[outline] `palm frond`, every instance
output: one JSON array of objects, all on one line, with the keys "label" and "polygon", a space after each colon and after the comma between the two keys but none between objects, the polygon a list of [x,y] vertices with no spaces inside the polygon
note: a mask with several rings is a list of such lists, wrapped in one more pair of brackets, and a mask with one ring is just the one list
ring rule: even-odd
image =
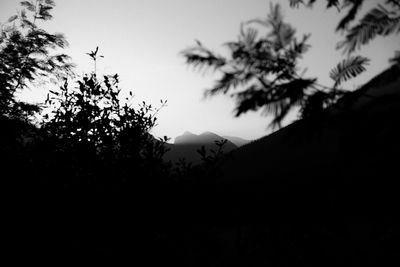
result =
[{"label": "palm frond", "polygon": [[337,64],[337,66],[330,71],[330,76],[334,81],[334,88],[335,88],[341,84],[342,82],[346,81],[351,78],[356,76],[366,70],[365,66],[369,63],[370,59],[360,56],[356,56],[354,57],[350,57],[341,61],[341,62]]}]

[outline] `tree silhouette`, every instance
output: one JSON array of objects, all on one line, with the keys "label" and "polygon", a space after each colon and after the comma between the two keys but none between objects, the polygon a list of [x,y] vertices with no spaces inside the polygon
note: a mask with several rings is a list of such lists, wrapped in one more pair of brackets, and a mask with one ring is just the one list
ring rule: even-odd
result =
[{"label": "tree silhouette", "polygon": [[54,80],[72,74],[73,65],[69,61],[70,57],[65,54],[52,52],[60,48],[65,48],[68,44],[63,35],[59,33],[51,34],[38,26],[38,21],[46,21],[52,19],[51,11],[55,5],[53,0],[38,0],[34,1],[21,1],[22,10],[17,14],[9,18],[6,24],[0,24],[0,114],[10,117],[15,117],[26,118],[30,115],[39,110],[38,106],[22,102],[15,99],[15,93],[30,86],[39,78],[47,80]]},{"label": "tree silhouette", "polygon": [[[230,51],[230,57],[228,58],[218,55],[206,48],[197,40],[197,46],[186,49],[182,53],[187,63],[199,69],[205,67],[214,69],[222,74],[213,87],[204,93],[209,96],[221,93],[226,94],[236,89],[243,89],[231,94],[236,100],[236,117],[250,110],[264,109],[265,114],[273,114],[272,127],[281,126],[282,122],[292,109],[299,107],[301,111],[302,117],[307,117],[321,110],[335,101],[345,92],[336,86],[334,89],[319,85],[316,78],[304,78],[297,65],[299,60],[309,47],[307,42],[310,35],[305,35],[299,40],[295,37],[296,30],[289,24],[284,22],[280,6],[271,4],[270,13],[265,20],[253,20],[241,25],[240,35],[237,41],[227,42],[226,45]],[[344,64],[340,70],[332,72],[332,76],[335,80],[335,85],[339,85],[342,80],[346,80],[348,76],[363,71],[363,67],[367,62],[364,58],[357,58],[358,68],[349,68]],[[255,24],[269,30],[260,37]]]},{"label": "tree silhouette", "polygon": [[[358,55],[354,56],[350,54],[377,36],[386,36],[400,31],[400,2],[395,0],[386,0],[386,7],[380,4],[364,16],[358,24],[348,29],[349,24],[354,20],[363,2],[359,0],[333,1],[327,0],[327,8],[335,7],[339,9],[351,8],[347,14],[342,18],[337,27],[336,31],[348,31],[344,40],[339,42],[337,47],[347,53],[347,57],[339,62],[330,72],[330,77],[333,81],[333,86],[325,86],[318,83],[316,78],[304,78],[297,65],[298,61],[309,47],[307,43],[309,35],[305,35],[299,42],[295,35],[295,29],[289,24],[284,22],[279,5],[271,5],[270,13],[265,20],[255,19],[241,25],[240,35],[237,41],[227,42],[226,45],[230,51],[230,57],[223,57],[204,47],[201,42],[196,41],[196,46],[188,48],[182,52],[188,64],[200,70],[206,68],[216,71],[221,74],[212,88],[205,91],[205,96],[212,96],[220,93],[225,94],[230,93],[236,100],[236,116],[251,110],[263,109],[266,114],[273,114],[271,125],[280,127],[286,116],[296,107],[300,107],[300,113],[303,118],[316,115],[332,104],[349,91],[341,87],[342,83],[364,72],[369,63],[369,59]],[[268,32],[260,36],[257,28],[253,26],[255,24],[267,28]],[[301,0],[290,0],[290,6],[296,7],[305,2]],[[399,50],[391,62],[399,62]],[[316,0],[309,0],[307,5],[312,6]]]}]

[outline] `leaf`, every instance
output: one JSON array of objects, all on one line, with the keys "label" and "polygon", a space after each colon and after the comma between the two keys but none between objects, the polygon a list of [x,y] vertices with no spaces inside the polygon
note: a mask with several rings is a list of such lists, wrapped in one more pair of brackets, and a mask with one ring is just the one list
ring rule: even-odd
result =
[{"label": "leaf", "polygon": [[226,61],[223,57],[216,55],[211,51],[207,49],[202,46],[195,46],[197,47],[192,47],[184,50],[180,53],[186,58],[186,63],[192,65],[196,68],[200,69],[203,67],[212,67],[215,69],[217,69],[225,65]]},{"label": "leaf", "polygon": [[20,14],[22,19],[26,19],[26,11],[25,10],[21,10]]},{"label": "leaf", "polygon": [[55,6],[55,2],[52,0],[45,0],[45,3],[50,6]]},{"label": "leaf", "polygon": [[297,8],[300,4],[304,4],[303,1],[304,0],[289,0],[290,7],[295,7]]},{"label": "leaf", "polygon": [[369,63],[370,59],[360,56],[356,56],[354,57],[350,57],[341,61],[342,62],[338,63],[336,67],[330,71],[330,78],[335,82],[334,86],[335,88],[341,84],[341,83],[350,79],[351,78],[355,77],[366,70],[365,66]]},{"label": "leaf", "polygon": [[51,90],[49,90],[49,92],[57,96],[59,96],[59,93],[55,91]]},{"label": "leaf", "polygon": [[328,1],[327,6],[327,8],[330,8],[334,6],[334,7],[339,8],[339,0],[326,0]]},{"label": "leaf", "polygon": [[15,15],[11,16],[8,20],[9,24],[10,23],[17,19],[18,17],[18,15]]},{"label": "leaf", "polygon": [[22,25],[23,27],[34,28],[36,27],[34,23],[33,23],[27,19],[23,19],[22,21]]},{"label": "leaf", "polygon": [[34,6],[31,2],[27,1],[22,1],[20,4],[28,10],[34,12],[35,12],[36,9],[35,4]]}]

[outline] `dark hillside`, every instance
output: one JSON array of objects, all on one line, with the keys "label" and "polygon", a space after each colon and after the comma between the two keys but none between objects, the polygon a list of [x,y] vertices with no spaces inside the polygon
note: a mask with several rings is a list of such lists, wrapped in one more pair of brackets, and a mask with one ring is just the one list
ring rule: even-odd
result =
[{"label": "dark hillside", "polygon": [[336,182],[340,181],[346,183],[355,177],[391,177],[395,173],[400,145],[400,126],[399,122],[400,108],[400,69],[395,66],[381,74],[368,83],[359,90],[348,95],[333,108],[327,111],[318,118],[299,121],[276,132],[235,150],[233,160],[225,164],[225,175],[222,181],[249,181],[249,179],[266,182],[281,180],[285,177],[295,183],[300,183],[314,181],[322,182],[328,178]]}]

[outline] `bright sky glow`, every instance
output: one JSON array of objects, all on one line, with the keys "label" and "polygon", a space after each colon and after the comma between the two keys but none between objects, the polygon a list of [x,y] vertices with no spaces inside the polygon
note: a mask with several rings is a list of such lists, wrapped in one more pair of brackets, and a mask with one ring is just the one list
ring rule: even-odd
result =
[{"label": "bright sky glow", "polygon": [[[207,131],[211,131],[221,135],[237,136],[248,139],[255,139],[270,133],[267,127],[269,120],[258,112],[247,114],[238,118],[233,117],[234,101],[225,95],[203,101],[203,91],[211,86],[215,77],[212,73],[204,75],[185,65],[184,58],[179,55],[180,51],[194,44],[195,39],[200,40],[205,46],[221,53],[225,52],[224,42],[236,40],[241,22],[256,18],[264,18],[269,10],[269,1],[264,0],[84,0],[56,0],[56,6],[53,12],[54,19],[42,25],[47,31],[64,33],[70,45],[66,52],[78,66],[78,73],[93,71],[92,63],[86,53],[100,46],[99,53],[105,57],[98,62],[98,72],[106,74],[119,73],[124,89],[133,91],[139,101],[144,101],[157,105],[160,99],[168,99],[168,106],[159,112],[159,124],[152,132],[158,136],[167,136],[173,138],[187,130],[197,134]],[[307,76],[318,77],[321,84],[332,85],[329,76],[329,70],[343,58],[341,52],[335,50],[335,45],[342,38],[333,31],[341,16],[335,9],[325,10],[325,0],[311,8],[289,9],[288,0],[280,0],[286,19],[298,30],[298,34],[311,33],[311,48],[302,62],[302,67],[308,67]],[[368,71],[345,85],[348,89],[354,89],[388,67],[388,58],[392,57],[400,42],[400,36],[374,40],[372,44],[362,49],[359,54],[369,57],[371,61]],[[0,0],[0,21],[4,22],[19,9],[19,0]],[[23,97],[35,101],[42,101],[48,92],[37,88],[25,93]],[[364,4],[363,13],[375,5],[378,1],[370,0]]]}]

